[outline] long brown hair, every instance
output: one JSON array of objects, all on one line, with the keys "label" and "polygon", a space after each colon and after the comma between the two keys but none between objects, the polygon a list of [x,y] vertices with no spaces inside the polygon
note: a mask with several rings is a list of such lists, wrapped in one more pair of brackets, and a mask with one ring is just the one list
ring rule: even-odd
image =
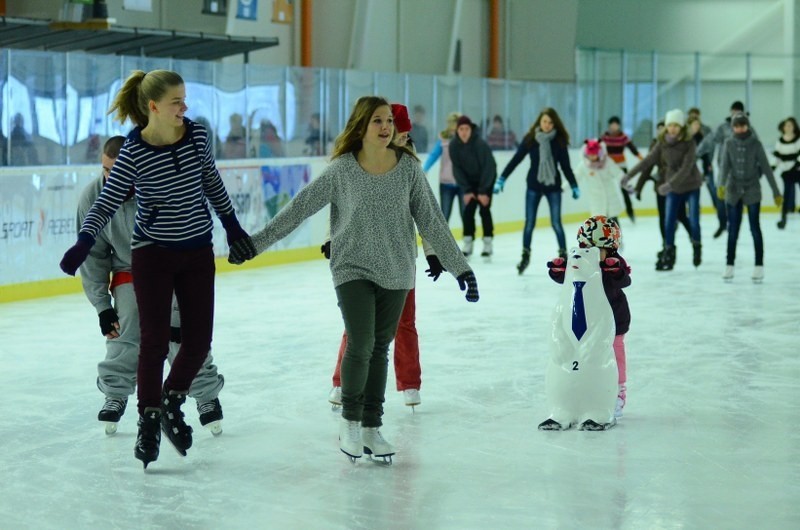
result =
[{"label": "long brown hair", "polygon": [[141,70],[134,70],[125,81],[122,87],[116,95],[107,114],[116,113],[116,119],[121,122],[125,122],[129,118],[134,124],[143,128],[147,126],[149,119],[148,101],[157,101],[161,99],[169,88],[185,84],[184,80],[175,72],[167,70],[154,70],[150,72],[145,72]]},{"label": "long brown hair", "polygon": [[[377,109],[383,106],[392,107],[387,99],[379,96],[361,96],[355,103],[344,129],[335,139],[331,159],[335,159],[348,153],[356,153],[362,149],[362,140],[367,130],[370,120]],[[411,150],[405,147],[401,147],[390,143],[388,148],[400,152],[405,153],[419,160]]]},{"label": "long brown hair", "polygon": [[555,139],[558,140],[562,147],[568,147],[570,140],[569,134],[555,109],[547,107],[542,110],[533,124],[523,139],[523,143],[529,147],[533,144],[537,130],[539,130],[542,117],[546,115],[550,118],[554,125],[554,128],[556,132]]}]

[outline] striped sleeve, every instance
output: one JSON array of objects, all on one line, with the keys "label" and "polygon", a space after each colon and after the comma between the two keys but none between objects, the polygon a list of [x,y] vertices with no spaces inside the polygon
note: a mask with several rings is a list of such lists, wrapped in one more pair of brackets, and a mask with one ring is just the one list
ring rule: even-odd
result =
[{"label": "striped sleeve", "polygon": [[101,230],[106,226],[121,205],[134,182],[135,174],[135,163],[129,152],[123,146],[116,162],[112,168],[110,175],[99,196],[87,213],[79,231],[89,234],[96,239]]},{"label": "striped sleeve", "polygon": [[211,149],[211,144],[208,140],[208,135],[206,130],[202,126],[195,124],[196,129],[194,133],[203,146],[202,172],[203,186],[204,192],[215,211],[220,218],[231,214],[234,210],[218,169]]}]

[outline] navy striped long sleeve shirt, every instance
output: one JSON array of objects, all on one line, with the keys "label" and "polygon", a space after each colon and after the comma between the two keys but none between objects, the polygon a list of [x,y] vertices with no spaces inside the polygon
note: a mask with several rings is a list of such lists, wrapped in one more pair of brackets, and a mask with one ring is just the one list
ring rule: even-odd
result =
[{"label": "navy striped long sleeve shirt", "polygon": [[186,132],[179,142],[166,146],[153,146],[141,140],[141,127],[136,127],[129,135],[122,147],[106,184],[92,207],[87,213],[80,231],[95,238],[112,217],[134,186],[137,206],[132,244],[132,248],[153,244],[177,248],[197,248],[211,244],[213,223],[208,206],[209,202],[221,219],[233,214],[233,207],[216,166],[206,130],[202,126],[184,118]]}]

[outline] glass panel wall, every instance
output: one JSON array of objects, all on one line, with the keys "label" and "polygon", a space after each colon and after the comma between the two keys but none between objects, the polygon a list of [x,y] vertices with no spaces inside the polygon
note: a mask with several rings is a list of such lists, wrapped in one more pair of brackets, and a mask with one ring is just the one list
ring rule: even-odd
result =
[{"label": "glass panel wall", "polygon": [[570,133],[573,147],[605,130],[609,116],[620,116],[623,129],[639,147],[648,147],[659,119],[671,108],[701,107],[703,122],[714,127],[727,117],[732,101],[742,101],[750,112],[753,124],[770,143],[776,135],[775,125],[800,105],[800,61],[797,57],[647,53],[615,50],[577,49],[576,82],[546,82],[272,66],[17,50],[3,50],[0,54],[0,153],[0,165],[94,164],[106,139],[113,134],[127,135],[133,124],[117,122],[106,112],[131,70],[173,69],[184,77],[187,87],[187,116],[207,126],[218,158],[329,156],[334,138],[342,130],[357,97],[374,94],[408,105],[414,127],[412,133],[420,153],[430,152],[451,111],[466,114],[480,127],[479,133],[497,149],[512,149],[525,136],[543,107],[555,108]]}]

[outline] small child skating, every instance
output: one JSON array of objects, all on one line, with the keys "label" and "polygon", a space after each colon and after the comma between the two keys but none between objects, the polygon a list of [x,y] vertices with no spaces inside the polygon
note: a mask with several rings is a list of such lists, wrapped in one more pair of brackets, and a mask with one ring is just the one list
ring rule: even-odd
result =
[{"label": "small child skating", "polygon": [[620,187],[620,183],[625,175],[618,165],[608,157],[601,143],[595,139],[588,139],[584,142],[583,155],[583,163],[576,168],[575,174],[581,189],[586,190],[586,196],[589,200],[590,214],[605,216],[618,223],[618,217],[625,208]]},{"label": "small child skating", "polygon": [[[614,316],[615,326],[615,335],[613,347],[618,369],[618,394],[614,416],[620,418],[626,402],[626,356],[624,338],[630,327],[630,311],[626,296],[622,289],[631,285],[630,268],[625,260],[618,252],[621,241],[621,231],[618,224],[607,217],[597,215],[586,220],[579,229],[577,239],[580,248],[600,247],[600,265],[603,275],[603,286]],[[566,262],[564,258],[558,257],[547,263],[550,277],[558,283],[564,283]]]},{"label": "small child skating", "polygon": [[771,168],[762,145],[749,126],[749,120],[746,115],[741,113],[733,116],[731,121],[733,136],[725,140],[722,157],[718,193],[719,198],[726,202],[728,218],[728,238],[726,267],[722,277],[726,281],[733,280],[736,248],[744,206],[747,206],[749,223],[755,247],[755,265],[752,276],[753,282],[760,283],[764,279],[763,259],[764,249],[762,233],[760,228],[761,174],[766,175],[777,206],[781,207],[783,198],[779,191]]}]

